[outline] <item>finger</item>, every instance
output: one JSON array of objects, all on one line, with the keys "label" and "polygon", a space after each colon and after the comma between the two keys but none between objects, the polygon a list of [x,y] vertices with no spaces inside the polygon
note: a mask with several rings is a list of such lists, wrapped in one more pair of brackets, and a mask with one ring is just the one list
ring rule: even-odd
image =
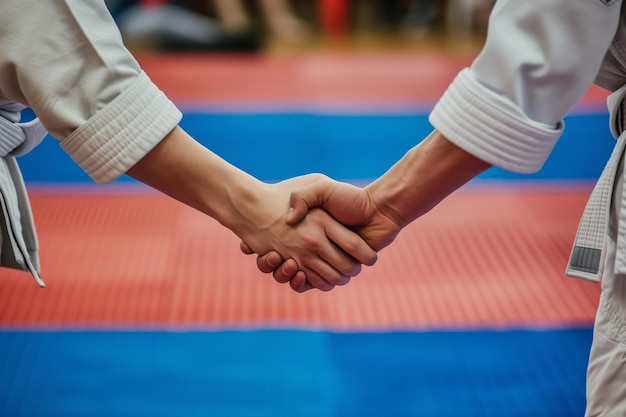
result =
[{"label": "finger", "polygon": [[[344,252],[360,263],[369,266],[375,265],[377,259],[377,252],[373,249],[355,232],[349,229],[334,220],[326,223],[325,231],[328,238]],[[353,276],[357,274],[350,274],[348,270],[342,269],[338,270],[344,274]],[[333,266],[338,267],[332,261],[332,259],[327,259]],[[337,259],[338,263],[342,259]],[[360,272],[360,267],[358,272]]]},{"label": "finger", "polygon": [[[280,283],[290,282],[290,286],[297,292],[304,292],[316,288],[322,291],[331,291],[336,285],[329,282],[318,273],[312,270],[308,270],[308,275],[304,271],[298,270],[298,264],[294,259],[289,259],[273,271],[273,275],[275,280]],[[328,276],[332,276],[332,280],[343,284],[350,277],[342,277],[333,269],[321,263],[317,267],[325,271]],[[311,278],[309,283],[307,276]]]},{"label": "finger", "polygon": [[302,271],[298,271],[292,280],[289,281],[291,288],[295,291],[301,293],[315,289],[322,291],[327,292],[333,289],[336,286],[328,283],[321,285],[315,281],[320,277],[315,277],[312,279],[313,283],[308,280],[306,274]]},{"label": "finger", "polygon": [[320,257],[325,263],[324,272],[319,274],[324,277],[325,280],[335,285],[344,285],[349,281],[351,277],[358,275],[361,272],[362,268],[361,264],[345,253],[338,247],[333,244],[333,248],[330,250],[323,250],[318,253]]},{"label": "finger", "polygon": [[279,253],[271,251],[263,255],[257,256],[257,267],[261,272],[268,273],[272,272],[278,268],[283,263],[283,259]]},{"label": "finger", "polygon": [[316,261],[302,269],[306,275],[306,280],[311,286],[324,292],[332,290],[337,285],[343,285],[349,277],[344,276],[320,257]]},{"label": "finger", "polygon": [[[341,283],[345,281],[342,277],[348,276],[349,277],[357,275],[361,270],[361,263],[343,250],[335,243],[335,239],[345,245],[353,252],[367,262],[372,262],[371,257],[376,257],[376,252],[371,249],[357,234],[343,226],[322,210],[314,209],[308,216],[307,221],[315,222],[318,227],[322,229],[324,233],[323,238],[317,238],[317,240],[308,242],[310,246],[316,245],[315,252],[324,262],[316,268],[320,275],[324,277],[328,281],[336,285],[340,285],[340,281],[335,281],[332,279],[342,279]],[[339,274],[333,276],[333,270]],[[307,278],[310,280],[307,273]]]},{"label": "finger", "polygon": [[298,271],[289,282],[292,289],[297,292],[302,293],[313,289],[313,286],[307,282],[306,275],[303,271]]},{"label": "finger", "polygon": [[[292,259],[287,259],[284,263],[274,270],[273,276],[276,281],[280,283],[284,283],[288,282],[296,276],[298,272],[298,265],[296,261]],[[306,280],[306,275],[304,279]],[[301,273],[304,275],[304,272]]]},{"label": "finger", "polygon": [[342,274],[321,258],[320,259],[320,264],[315,266],[315,270],[305,268],[303,272],[306,274],[307,281],[314,287],[323,291],[328,291],[332,289],[336,286],[341,286],[346,284],[350,281],[351,276]]},{"label": "finger", "polygon": [[247,245],[247,243],[243,241],[241,241],[240,244],[240,249],[244,254],[248,254],[248,255],[256,253]]},{"label": "finger", "polygon": [[332,182],[322,179],[291,193],[290,198],[290,208],[286,220],[287,224],[293,225],[303,220],[306,215],[311,208],[322,206],[328,195]]},{"label": "finger", "polygon": [[315,288],[309,283],[305,280],[304,285],[300,287],[297,287],[292,284],[290,280],[290,285],[294,291],[301,293],[303,293],[311,290]]}]

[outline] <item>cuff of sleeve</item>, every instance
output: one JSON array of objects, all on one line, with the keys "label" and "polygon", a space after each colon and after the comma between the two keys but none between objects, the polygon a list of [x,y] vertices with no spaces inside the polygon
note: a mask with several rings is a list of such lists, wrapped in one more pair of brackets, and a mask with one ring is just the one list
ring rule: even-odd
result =
[{"label": "cuff of sleeve", "polygon": [[561,121],[554,128],[531,120],[512,102],[490,90],[472,77],[469,69],[464,69],[458,75],[432,111],[429,118],[431,124],[453,143],[492,165],[518,173],[533,173],[539,171],[562,133],[564,125]]},{"label": "cuff of sleeve", "polygon": [[97,183],[108,183],[118,178],[134,165],[175,128],[182,118],[182,114],[170,100],[154,85],[145,72],[141,72],[133,84],[114,100],[93,116],[83,125],[61,142],[61,146],[84,171]]}]

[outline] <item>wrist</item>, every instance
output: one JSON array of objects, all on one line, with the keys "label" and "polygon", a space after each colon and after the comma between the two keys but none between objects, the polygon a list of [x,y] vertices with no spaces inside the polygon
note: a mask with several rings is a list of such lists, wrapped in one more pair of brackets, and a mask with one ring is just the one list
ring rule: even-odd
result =
[{"label": "wrist", "polygon": [[446,139],[440,132],[434,130],[424,141],[407,152],[403,158],[399,161],[382,176],[368,187],[368,191],[379,210],[403,227],[429,211],[442,200],[455,190],[480,173],[490,167],[488,163],[472,155]]},{"label": "wrist", "polygon": [[396,225],[400,230],[410,222],[399,207],[402,203],[402,199],[406,197],[405,189],[406,185],[401,183],[401,181],[386,181],[382,179],[378,179],[364,188],[366,192],[377,216],[383,217],[388,219]]},{"label": "wrist", "polygon": [[232,231],[239,237],[243,239],[248,239],[259,230],[269,228],[271,222],[267,212],[267,203],[270,199],[270,186],[244,173],[243,176],[233,179],[224,183],[224,204],[218,204],[219,212],[214,216],[219,222]]}]

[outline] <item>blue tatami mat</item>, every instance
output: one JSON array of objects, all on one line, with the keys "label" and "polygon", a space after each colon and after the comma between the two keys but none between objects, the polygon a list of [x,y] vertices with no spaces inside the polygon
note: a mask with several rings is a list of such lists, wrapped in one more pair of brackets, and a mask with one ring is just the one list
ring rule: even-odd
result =
[{"label": "blue tatami mat", "polygon": [[136,417],[190,417],[194,416],[245,417],[365,417],[392,417],[396,416],[455,417],[570,417],[583,416],[585,368],[591,340],[591,328],[547,330],[390,332],[386,333],[336,333],[316,331],[275,330],[243,331],[5,331],[0,334],[0,415],[9,417]]},{"label": "blue tatami mat", "polygon": [[[429,134],[432,129],[426,113],[364,114],[337,114],[306,112],[268,113],[232,113],[215,111],[211,112],[186,113],[181,124],[192,136],[224,159],[264,181],[272,181],[313,172],[320,172],[340,180],[349,181],[371,180],[381,175],[409,150]],[[565,120],[566,130],[540,172],[530,175],[515,174],[495,167],[478,177],[484,179],[509,180],[562,180],[589,181],[597,179],[615,143],[608,129],[608,115],[605,111],[596,113],[574,113]],[[26,182],[45,183],[92,183],[88,176],[63,152],[56,140],[48,136],[35,150],[18,159]],[[124,176],[118,181],[127,181],[131,179]]]}]

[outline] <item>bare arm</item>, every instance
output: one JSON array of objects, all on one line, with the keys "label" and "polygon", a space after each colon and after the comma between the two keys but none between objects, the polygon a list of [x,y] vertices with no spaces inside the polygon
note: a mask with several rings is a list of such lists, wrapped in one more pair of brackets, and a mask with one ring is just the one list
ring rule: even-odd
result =
[{"label": "bare arm", "polygon": [[0,106],[13,108],[16,103],[31,107],[46,128],[78,165],[98,183],[109,183],[125,173],[213,217],[244,239],[260,254],[276,249],[285,259],[293,258],[300,268],[310,274],[316,287],[325,290],[346,282],[361,269],[360,263],[373,263],[377,255],[353,232],[346,229],[320,209],[302,224],[292,227],[284,223],[290,191],[311,182],[315,176],[298,177],[275,184],[264,184],[228,163],[198,143],[177,126],[183,116],[174,104],[150,79],[124,45],[120,34],[104,2],[26,0],[22,2],[2,2],[0,21],[3,40],[0,44]]},{"label": "bare arm", "polygon": [[[372,264],[377,256],[354,232],[346,229],[321,210],[317,211],[310,220],[293,228],[283,222],[288,208],[288,201],[290,192],[311,182],[311,178],[302,177],[275,184],[265,184],[228,163],[198,143],[180,128],[176,127],[169,135],[128,171],[129,175],[214,218],[246,241],[255,252],[264,254],[274,249],[285,258],[293,258],[313,281],[315,287],[325,290],[331,289],[334,285],[343,284],[360,271],[360,263]],[[345,248],[352,256],[345,253],[339,247]]]},{"label": "bare arm", "polygon": [[[404,227],[427,212],[455,190],[492,165],[476,157],[449,141],[439,131],[434,131],[421,143],[410,150],[383,175],[365,188],[361,188],[323,178],[291,194],[291,210],[287,223],[295,224],[303,219],[311,208],[320,207],[332,214],[339,221],[350,226],[364,238],[374,249],[379,250],[390,244]],[[269,254],[258,259],[259,269],[266,271],[274,271],[274,279],[283,282],[290,279],[293,288],[301,291],[311,288],[303,274],[296,274],[293,263],[287,262],[276,268],[276,254]],[[267,260],[273,257],[271,264]],[[246,252],[245,244],[242,249]]]},{"label": "bare arm", "polygon": [[[562,119],[579,100],[594,80],[609,90],[615,90],[622,85],[611,70],[602,71],[602,64],[606,57],[614,57],[610,47],[620,22],[622,2],[608,1],[573,2],[565,0],[538,1],[529,8],[527,3],[513,0],[500,0],[494,6],[484,47],[470,67],[460,71],[428,117],[436,130],[421,144],[410,151],[382,177],[361,191],[347,185],[335,185],[333,190],[310,187],[294,195],[294,221],[303,217],[307,207],[320,206],[326,208],[342,221],[358,226],[357,230],[377,249],[389,244],[404,226],[425,213],[460,186],[491,165],[513,172],[532,173],[540,169],[563,131]],[[348,212],[350,200],[359,202],[367,210],[356,213]],[[276,279],[285,279],[281,267],[274,272]]]},{"label": "bare arm", "polygon": [[491,165],[459,147],[448,140],[440,133],[435,130],[421,143],[407,152],[404,157],[388,170],[385,174],[365,188],[371,199],[379,212],[393,220],[401,229],[427,212],[442,200],[465,183],[490,167]]},{"label": "bare arm", "polygon": [[336,182],[326,178],[294,192],[291,197],[291,210],[287,223],[294,224],[304,218],[308,210],[313,207],[321,207],[330,212],[336,219],[358,231],[374,249],[379,250],[391,243],[400,230],[417,218],[426,213],[447,196],[471,179],[491,166],[487,163],[455,145],[435,130],[421,143],[410,150],[382,176],[364,188],[360,188],[347,184]]}]

